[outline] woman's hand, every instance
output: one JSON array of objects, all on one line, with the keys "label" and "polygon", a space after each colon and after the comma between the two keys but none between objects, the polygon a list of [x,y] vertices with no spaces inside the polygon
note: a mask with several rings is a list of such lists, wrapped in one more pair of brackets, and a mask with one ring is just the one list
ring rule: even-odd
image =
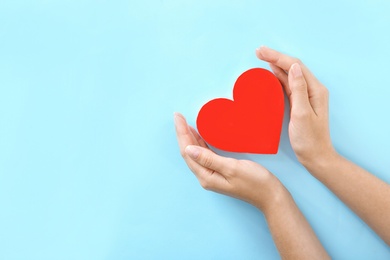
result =
[{"label": "woman's hand", "polygon": [[327,161],[336,154],[331,142],[328,121],[328,90],[316,78],[300,60],[283,54],[269,48],[263,46],[256,50],[257,55],[260,59],[270,63],[270,66],[276,76],[281,82],[290,101],[291,111],[289,127],[289,134],[292,147],[298,159],[303,165],[307,166],[314,163],[318,164]]},{"label": "woman's hand", "polygon": [[310,172],[314,176],[333,192],[371,227],[386,243],[390,246],[390,226],[387,222],[390,218],[390,185],[353,163],[344,158],[335,151],[331,143],[328,124],[328,91],[299,60],[280,53],[266,47],[261,47],[255,52],[259,58],[270,63],[271,68],[282,83],[290,100],[291,108],[291,117],[289,127],[289,133],[291,144],[299,160]]},{"label": "woman's hand", "polygon": [[218,155],[208,149],[207,145],[193,128],[187,125],[185,119],[182,115],[175,113],[175,121],[177,137],[181,153],[188,166],[196,176],[203,188],[234,197],[251,203],[263,212],[274,240],[282,259],[329,259],[328,255],[303,215],[298,208],[290,194],[276,177],[263,167],[251,161],[226,158]]},{"label": "woman's hand", "polygon": [[177,137],[181,153],[188,166],[195,175],[203,188],[237,198],[248,202],[263,211],[264,213],[274,205],[277,205],[284,195],[289,195],[287,191],[277,178],[265,168],[258,164],[247,160],[238,160],[231,158],[226,158],[218,155],[209,149],[207,145],[194,128],[188,126],[184,117],[180,113],[175,113],[174,117]]}]

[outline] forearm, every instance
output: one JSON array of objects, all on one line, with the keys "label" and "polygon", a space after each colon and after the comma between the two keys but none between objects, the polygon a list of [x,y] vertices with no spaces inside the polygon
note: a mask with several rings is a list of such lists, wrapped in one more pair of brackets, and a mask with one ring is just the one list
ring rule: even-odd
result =
[{"label": "forearm", "polygon": [[332,156],[316,163],[306,164],[305,167],[319,180],[325,185],[347,205],[361,218],[390,246],[390,185],[382,181],[365,170],[334,152]]},{"label": "forearm", "polygon": [[272,206],[263,211],[273,238],[282,259],[330,259],[327,253],[316,236],[310,225],[305,218],[295,203],[289,192],[283,188],[283,190],[276,199]]}]

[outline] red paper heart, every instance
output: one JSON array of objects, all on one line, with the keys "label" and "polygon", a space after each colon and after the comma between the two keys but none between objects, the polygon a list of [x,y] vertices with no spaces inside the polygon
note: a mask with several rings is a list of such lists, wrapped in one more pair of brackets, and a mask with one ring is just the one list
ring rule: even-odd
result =
[{"label": "red paper heart", "polygon": [[205,141],[211,145],[222,150],[233,152],[258,153],[265,154],[276,154],[278,150],[282,126],[284,107],[284,97],[282,87],[279,81],[270,71],[259,68],[254,68],[246,71],[238,77],[235,83],[233,91],[233,100],[222,98],[218,98],[210,101],[204,105],[198,113],[197,122],[197,127],[200,134]]}]

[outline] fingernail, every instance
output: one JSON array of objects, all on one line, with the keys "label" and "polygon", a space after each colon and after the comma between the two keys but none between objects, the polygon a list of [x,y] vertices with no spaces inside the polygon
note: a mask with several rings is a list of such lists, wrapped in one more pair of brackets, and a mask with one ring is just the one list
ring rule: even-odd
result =
[{"label": "fingernail", "polygon": [[292,73],[294,77],[294,78],[301,77],[302,75],[302,71],[300,65],[298,63],[294,63],[292,66],[291,71],[292,69]]},{"label": "fingernail", "polygon": [[200,149],[198,147],[191,145],[190,145],[185,148],[185,152],[193,159],[197,159],[200,153]]},{"label": "fingernail", "polygon": [[261,45],[260,47],[256,48],[256,52],[257,50],[258,52],[264,47],[266,46]]},{"label": "fingernail", "polygon": [[175,124],[177,124],[179,117],[179,113],[178,112],[174,112],[174,120]]},{"label": "fingernail", "polygon": [[261,44],[260,49],[268,49],[268,47],[264,45],[262,45]]},{"label": "fingernail", "polygon": [[264,58],[264,52],[262,52],[263,49],[263,51],[268,49],[269,49],[269,48],[263,45],[261,46],[260,47],[256,49],[257,54],[261,57],[259,58]]}]

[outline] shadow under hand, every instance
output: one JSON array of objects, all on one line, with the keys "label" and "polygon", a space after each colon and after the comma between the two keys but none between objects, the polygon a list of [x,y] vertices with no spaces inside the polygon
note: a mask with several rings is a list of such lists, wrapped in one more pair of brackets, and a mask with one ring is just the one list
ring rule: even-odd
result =
[{"label": "shadow under hand", "polygon": [[288,100],[288,98],[285,94],[284,103],[284,115],[282,129],[281,137],[279,147],[279,152],[281,152],[287,156],[287,157],[293,161],[295,161],[298,163],[294,152],[291,146],[288,133],[288,128],[290,120],[290,104]]}]

